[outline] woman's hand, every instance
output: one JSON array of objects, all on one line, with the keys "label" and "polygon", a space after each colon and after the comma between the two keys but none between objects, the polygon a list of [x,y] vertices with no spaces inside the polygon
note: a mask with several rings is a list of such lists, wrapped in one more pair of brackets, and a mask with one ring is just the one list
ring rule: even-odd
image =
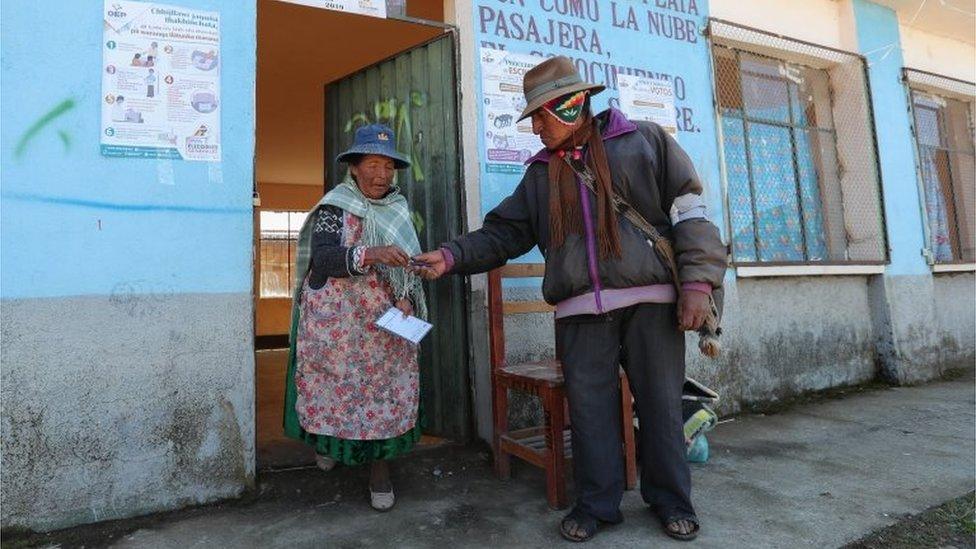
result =
[{"label": "woman's hand", "polygon": [[407,298],[398,300],[395,305],[399,310],[403,312],[404,316],[408,316],[412,314],[413,311],[411,302]]},{"label": "woman's hand", "polygon": [[393,267],[406,267],[410,259],[409,255],[396,245],[391,246],[371,247],[366,249],[364,259],[364,265],[369,266],[377,264],[381,264]]}]

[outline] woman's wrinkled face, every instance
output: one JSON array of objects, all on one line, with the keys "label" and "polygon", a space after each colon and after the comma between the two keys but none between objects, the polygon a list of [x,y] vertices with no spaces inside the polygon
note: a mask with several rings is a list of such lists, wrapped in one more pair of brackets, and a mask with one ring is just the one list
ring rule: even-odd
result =
[{"label": "woman's wrinkled face", "polygon": [[373,199],[379,199],[385,196],[388,192],[392,183],[395,172],[393,159],[380,155],[365,155],[358,163],[350,166],[350,170],[361,192],[367,197]]}]

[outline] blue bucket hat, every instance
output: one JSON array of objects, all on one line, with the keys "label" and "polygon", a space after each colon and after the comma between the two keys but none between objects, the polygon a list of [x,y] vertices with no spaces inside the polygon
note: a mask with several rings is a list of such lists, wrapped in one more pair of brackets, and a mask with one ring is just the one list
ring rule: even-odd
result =
[{"label": "blue bucket hat", "polygon": [[370,154],[385,156],[393,160],[396,169],[402,169],[410,166],[410,161],[396,150],[395,145],[396,141],[394,132],[387,126],[380,124],[372,124],[356,129],[354,143],[349,149],[337,156],[336,161],[349,163],[352,157]]}]

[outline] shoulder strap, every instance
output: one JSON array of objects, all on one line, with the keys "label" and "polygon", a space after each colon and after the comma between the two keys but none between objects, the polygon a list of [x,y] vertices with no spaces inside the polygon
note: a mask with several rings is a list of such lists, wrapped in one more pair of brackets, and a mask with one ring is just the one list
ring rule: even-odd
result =
[{"label": "shoulder strap", "polygon": [[[678,277],[677,267],[671,242],[665,237],[633,207],[611,187],[613,205],[615,210],[622,215],[647,237],[649,242],[661,257],[669,271],[677,292],[681,293],[681,287]],[[590,191],[595,193],[594,177],[588,167],[580,161],[572,162],[567,155],[562,158]]]},{"label": "shoulder strap", "polygon": [[[611,187],[613,205],[616,211],[627,219],[639,230],[644,234],[669,271],[679,299],[682,293],[675,256],[671,242],[657,231],[655,227],[647,220]],[[710,358],[715,358],[720,354],[721,348],[719,337],[721,333],[719,313],[713,296],[709,295],[709,310],[704,323],[699,331],[699,349],[702,354]],[[596,193],[594,184],[595,178],[587,166],[581,161],[572,161],[567,155],[562,158],[585,186],[592,192]]]},{"label": "shoulder strap", "polygon": [[[663,235],[634,208],[611,186],[612,198],[612,202],[615,210],[626,218],[637,228],[642,232],[654,243],[656,243],[661,240],[667,240]],[[587,166],[580,161],[574,162],[567,155],[562,158],[591,192],[596,192],[594,184],[595,178]]]}]

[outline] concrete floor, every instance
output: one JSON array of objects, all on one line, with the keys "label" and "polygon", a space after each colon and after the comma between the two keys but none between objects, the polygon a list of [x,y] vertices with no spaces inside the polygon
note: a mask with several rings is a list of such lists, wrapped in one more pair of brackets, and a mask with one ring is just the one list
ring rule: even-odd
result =
[{"label": "concrete floor", "polygon": [[[835,399],[803,404],[775,414],[741,416],[709,433],[712,455],[708,464],[693,466],[694,498],[703,524],[697,547],[836,547],[896,521],[901,514],[918,512],[974,489],[974,385],[971,371],[963,380],[850,393]],[[491,477],[487,452],[483,447],[447,445],[415,453],[392,465],[399,501],[391,513],[381,514],[369,510],[365,489],[367,472],[364,468],[339,469],[327,474],[311,468],[262,474],[256,492],[240,501],[55,533],[42,542],[92,546],[143,547],[544,547],[563,544],[556,531],[562,512],[550,511],[544,503],[542,474],[536,469],[516,465],[513,481],[501,482]],[[587,547],[646,547],[673,543],[662,534],[635,491],[624,494],[624,524],[602,531]]]}]

